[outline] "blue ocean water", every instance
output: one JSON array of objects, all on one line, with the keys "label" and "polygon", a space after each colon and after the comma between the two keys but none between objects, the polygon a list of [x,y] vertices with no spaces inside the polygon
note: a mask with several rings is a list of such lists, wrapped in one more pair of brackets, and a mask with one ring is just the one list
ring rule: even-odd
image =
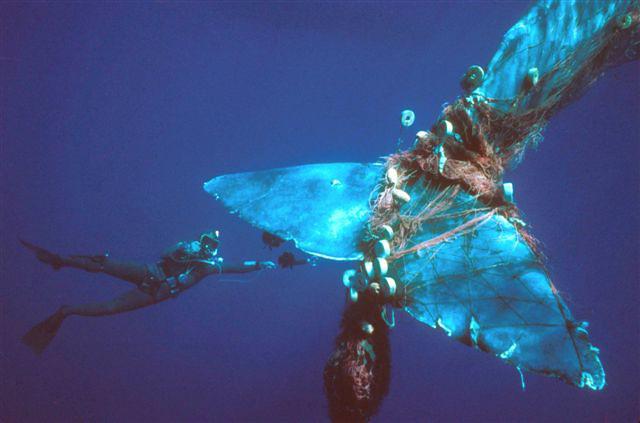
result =
[{"label": "blue ocean water", "polygon": [[[274,259],[278,255],[262,246],[259,232],[230,214],[202,190],[202,183],[214,175],[316,162],[372,161],[394,150],[400,129],[400,112],[407,107],[417,112],[416,129],[429,128],[444,103],[459,95],[459,79],[470,64],[487,64],[506,30],[529,8],[529,2],[410,3],[341,3],[7,4],[0,7],[0,243],[1,294],[0,419],[4,421],[327,421],[321,371],[331,351],[345,297],[340,275],[348,265],[322,261],[317,267],[260,273],[243,278],[211,277],[175,300],[131,313],[95,319],[71,317],[43,357],[36,357],[18,341],[25,331],[63,304],[109,299],[129,286],[106,276],[69,270],[54,272],[34,260],[17,242],[18,235],[63,253],[109,253],[114,256],[149,262],[174,243],[215,227],[222,229],[222,255],[229,259]],[[591,341],[600,348],[609,384],[602,392],[582,391],[548,378],[526,374],[527,389],[523,393],[517,371],[490,356],[474,351],[401,314],[392,333],[393,365],[390,393],[374,421],[636,421],[639,415],[639,219],[639,74],[636,62],[611,70],[582,98],[557,114],[547,129],[544,142],[505,178],[514,182],[516,201],[544,246],[553,278],[576,317],[590,322]]]}]

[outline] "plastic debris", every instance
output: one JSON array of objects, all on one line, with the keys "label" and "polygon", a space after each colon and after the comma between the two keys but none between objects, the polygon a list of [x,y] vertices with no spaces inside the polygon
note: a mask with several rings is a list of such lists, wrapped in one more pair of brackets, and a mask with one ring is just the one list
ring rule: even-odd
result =
[{"label": "plastic debris", "polygon": [[358,301],[359,296],[358,291],[357,291],[352,288],[349,290],[350,296],[350,300],[355,303],[356,302]]},{"label": "plastic debris", "polygon": [[530,88],[534,87],[538,84],[539,78],[539,71],[537,67],[532,67],[527,71],[526,82],[526,88]]},{"label": "plastic debris", "polygon": [[415,114],[412,110],[408,109],[403,111],[402,110],[401,119],[401,123],[403,127],[408,127],[412,126],[415,120]]},{"label": "plastic debris", "polygon": [[503,191],[505,199],[509,202],[513,203],[514,201],[514,188],[512,183],[504,183],[503,186]]},{"label": "plastic debris", "polygon": [[374,328],[372,324],[368,322],[363,322],[361,326],[363,332],[370,335],[371,334],[374,332]]},{"label": "plastic debris", "polygon": [[482,67],[476,65],[472,65],[467,71],[464,75],[461,81],[461,85],[464,91],[468,92],[473,90],[480,86],[484,80],[485,73]]},{"label": "plastic debris", "polygon": [[343,277],[342,279],[343,283],[346,288],[351,288],[351,287],[353,283],[353,278],[356,276],[357,272],[355,269],[348,269],[343,273]]},{"label": "plastic debris", "polygon": [[365,261],[363,262],[362,263],[362,272],[365,277],[369,280],[373,279],[375,275],[373,262],[369,261]]},{"label": "plastic debris", "polygon": [[388,263],[386,259],[378,257],[374,260],[373,261],[374,273],[377,278],[379,278],[383,277],[387,274],[388,270]]},{"label": "plastic debris", "polygon": [[416,142],[426,142],[428,138],[428,132],[424,131],[418,131],[416,134]]},{"label": "plastic debris", "polygon": [[398,183],[398,174],[396,169],[392,167],[390,167],[387,171],[385,176],[387,184],[394,186]]},{"label": "plastic debris", "polygon": [[389,225],[383,225],[379,228],[378,232],[378,236],[383,239],[390,241],[392,240],[394,236],[394,232],[393,228]]},{"label": "plastic debris", "polygon": [[391,249],[389,241],[385,239],[377,241],[374,247],[374,251],[377,257],[384,258],[388,257],[390,255]]},{"label": "plastic debris", "polygon": [[402,205],[409,202],[411,199],[410,195],[405,191],[398,188],[394,188],[392,191],[392,195],[393,197],[399,205]]},{"label": "plastic debris", "polygon": [[619,28],[623,30],[627,29],[632,25],[633,21],[633,16],[629,13],[622,15],[618,18],[617,23]]},{"label": "plastic debris", "polygon": [[391,297],[395,295],[397,288],[396,280],[390,277],[386,277],[383,279],[384,283],[381,286],[385,295],[388,297]]},{"label": "plastic debris", "polygon": [[453,125],[450,121],[446,120],[442,120],[438,123],[437,130],[437,135],[441,137],[453,137],[454,135],[454,129]]}]

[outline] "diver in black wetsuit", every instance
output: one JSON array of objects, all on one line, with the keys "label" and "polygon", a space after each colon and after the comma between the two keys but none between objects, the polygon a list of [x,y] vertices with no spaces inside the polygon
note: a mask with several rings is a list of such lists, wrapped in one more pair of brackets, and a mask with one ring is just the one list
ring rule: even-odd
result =
[{"label": "diver in black wetsuit", "polygon": [[[23,342],[38,354],[43,352],[55,335],[65,318],[72,315],[97,317],[127,312],[154,304],[176,296],[183,291],[195,285],[208,275],[223,273],[243,273],[276,268],[272,261],[246,261],[238,263],[228,263],[218,256],[219,231],[201,234],[199,241],[180,242],[156,263],[146,264],[120,261],[112,258],[107,254],[94,256],[78,255],[64,256],[50,252],[33,244],[20,240],[24,246],[35,252],[37,259],[57,270],[64,267],[78,268],[89,272],[104,273],[134,284],[136,288],[128,291],[108,301],[72,306],[64,305],[48,318],[35,326],[23,337]],[[308,261],[296,260],[295,264],[304,264]]]}]

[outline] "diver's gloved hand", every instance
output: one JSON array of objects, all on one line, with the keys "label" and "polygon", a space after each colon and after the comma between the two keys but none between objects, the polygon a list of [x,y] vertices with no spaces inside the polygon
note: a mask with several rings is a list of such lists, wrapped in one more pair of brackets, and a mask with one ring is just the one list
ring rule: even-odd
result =
[{"label": "diver's gloved hand", "polygon": [[304,258],[302,259],[298,259],[290,252],[286,252],[278,257],[278,262],[281,268],[287,268],[292,269],[294,266],[299,265],[310,264],[315,265],[312,260]]},{"label": "diver's gloved hand", "polygon": [[276,235],[269,233],[265,231],[262,235],[262,240],[267,247],[268,245],[269,249],[271,249],[280,247],[285,241],[285,240],[281,238]]},{"label": "diver's gloved hand", "polygon": [[40,261],[46,264],[51,266],[56,271],[63,267],[63,261],[60,256],[34,244],[28,242],[18,237],[20,243],[28,249],[32,251],[36,254],[36,258]]}]

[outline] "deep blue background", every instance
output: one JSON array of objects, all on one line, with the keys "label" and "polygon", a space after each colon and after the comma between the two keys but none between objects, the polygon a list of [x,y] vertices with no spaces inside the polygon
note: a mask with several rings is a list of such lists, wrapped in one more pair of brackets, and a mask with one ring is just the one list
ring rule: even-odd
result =
[{"label": "deep blue background", "polygon": [[[99,319],[69,318],[47,353],[38,359],[18,341],[23,332],[63,304],[108,298],[129,287],[121,281],[71,270],[52,272],[16,244],[19,235],[61,252],[97,253],[108,249],[113,256],[151,261],[173,243],[215,226],[223,229],[223,255],[229,259],[275,258],[260,242],[260,233],[229,214],[202,190],[202,182],[218,174],[316,162],[372,161],[394,149],[401,109],[413,108],[417,115],[415,130],[429,128],[443,104],[459,95],[458,78],[471,63],[487,64],[505,31],[528,9],[528,3],[469,3],[239,4],[235,3],[0,5],[0,258],[2,323],[0,421],[203,421],[325,421],[326,410],[321,373],[336,333],[343,303],[340,275],[346,265],[324,262],[319,267],[259,274],[245,283],[210,279],[177,299],[141,311]],[[627,64],[608,73],[579,101],[559,113],[546,132],[546,140],[506,179],[515,182],[516,200],[545,246],[551,272],[577,318],[590,321],[592,341],[601,348],[609,384],[603,392],[581,391],[552,379],[527,374],[527,390],[522,392],[517,371],[494,358],[465,347],[403,315],[392,334],[393,372],[391,391],[375,421],[634,421],[638,418],[639,372],[638,313],[639,249],[639,65]]]}]

